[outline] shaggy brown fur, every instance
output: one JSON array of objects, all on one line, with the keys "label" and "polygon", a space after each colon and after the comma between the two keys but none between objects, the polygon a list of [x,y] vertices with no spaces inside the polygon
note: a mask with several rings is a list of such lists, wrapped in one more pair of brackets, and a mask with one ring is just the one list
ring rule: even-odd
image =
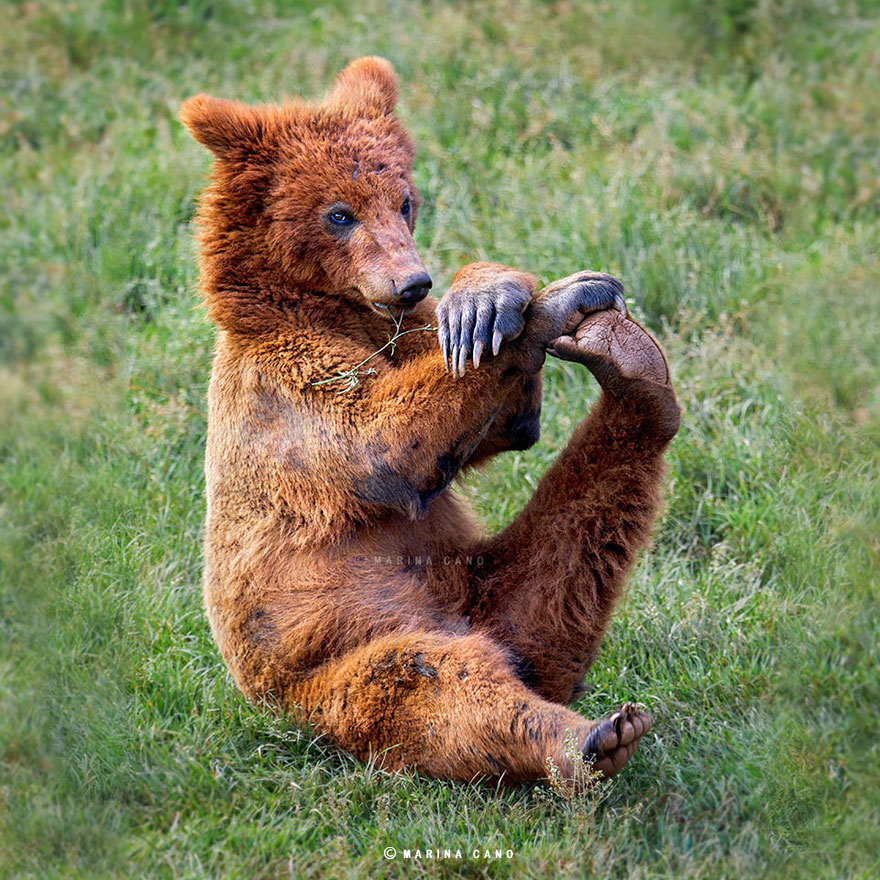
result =
[{"label": "shaggy brown fur", "polygon": [[[212,631],[234,678],[249,698],[276,700],[360,758],[378,754],[389,769],[407,765],[439,778],[528,780],[546,776],[548,756],[570,773],[562,747],[566,729],[606,775],[620,769],[650,725],[650,716],[628,704],[606,721],[588,721],[565,707],[576,696],[638,548],[645,543],[657,510],[665,447],[678,427],[678,410],[662,354],[647,334],[621,314],[620,286],[609,277],[580,272],[535,294],[531,276],[496,264],[475,264],[460,271],[436,311],[411,237],[419,202],[411,174],[414,152],[410,138],[393,115],[397,81],[385,60],[366,57],[345,68],[323,101],[254,107],[199,95],[185,103],[180,118],[217,159],[200,210],[202,283],[210,316],[220,328],[210,386],[204,596]],[[485,538],[449,484],[461,469],[507,449],[529,447],[537,438],[543,361],[546,351],[587,365],[603,386],[602,396],[515,522],[498,536]],[[356,384],[323,381],[359,366]],[[441,344],[424,328],[440,324]],[[383,349],[396,327],[407,333]]]}]

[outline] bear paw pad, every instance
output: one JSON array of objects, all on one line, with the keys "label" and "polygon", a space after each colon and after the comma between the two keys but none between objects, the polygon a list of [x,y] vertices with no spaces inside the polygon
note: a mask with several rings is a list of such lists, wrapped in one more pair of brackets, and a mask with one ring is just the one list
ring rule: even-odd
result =
[{"label": "bear paw pad", "polygon": [[548,353],[565,360],[577,361],[596,371],[597,367],[603,366],[625,378],[646,379],[662,385],[669,385],[670,379],[667,364],[661,349],[653,338],[639,324],[615,310],[608,309],[586,316],[570,334],[561,336],[554,340],[548,349]]}]

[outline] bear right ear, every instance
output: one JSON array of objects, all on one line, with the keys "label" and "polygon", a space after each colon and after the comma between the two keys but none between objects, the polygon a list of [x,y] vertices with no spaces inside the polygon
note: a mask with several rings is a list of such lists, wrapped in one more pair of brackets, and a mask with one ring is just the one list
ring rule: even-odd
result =
[{"label": "bear right ear", "polygon": [[205,94],[199,94],[187,100],[181,107],[179,118],[196,140],[211,151],[218,158],[243,158],[264,143],[266,132],[266,118],[260,109],[240,102],[214,98]]},{"label": "bear right ear", "polygon": [[333,86],[328,93],[325,100],[332,106],[344,106],[359,112],[374,113],[380,115],[388,115],[394,112],[398,95],[397,80],[393,67],[386,59],[376,56],[368,56],[354,60],[336,76]]}]

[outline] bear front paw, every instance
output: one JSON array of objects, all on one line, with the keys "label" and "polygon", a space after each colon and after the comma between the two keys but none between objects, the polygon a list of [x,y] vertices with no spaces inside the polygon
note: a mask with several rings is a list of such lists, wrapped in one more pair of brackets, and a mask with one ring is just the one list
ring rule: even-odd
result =
[{"label": "bear front paw", "polygon": [[491,350],[493,356],[497,355],[503,341],[514,339],[520,335],[525,323],[523,313],[531,302],[534,289],[534,278],[526,273],[497,263],[479,262],[464,267],[457,272],[450,288],[437,306],[438,334],[445,364],[455,377],[464,375],[467,359],[471,358],[474,368],[478,368],[484,351]]}]

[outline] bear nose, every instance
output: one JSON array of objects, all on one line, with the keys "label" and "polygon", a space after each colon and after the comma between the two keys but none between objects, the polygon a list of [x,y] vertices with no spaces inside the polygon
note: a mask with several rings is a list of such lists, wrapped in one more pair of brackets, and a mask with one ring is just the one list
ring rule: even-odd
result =
[{"label": "bear nose", "polygon": [[432,281],[429,275],[424,271],[405,280],[400,287],[393,287],[394,293],[396,298],[402,305],[407,306],[415,304],[424,299],[432,285]]}]

